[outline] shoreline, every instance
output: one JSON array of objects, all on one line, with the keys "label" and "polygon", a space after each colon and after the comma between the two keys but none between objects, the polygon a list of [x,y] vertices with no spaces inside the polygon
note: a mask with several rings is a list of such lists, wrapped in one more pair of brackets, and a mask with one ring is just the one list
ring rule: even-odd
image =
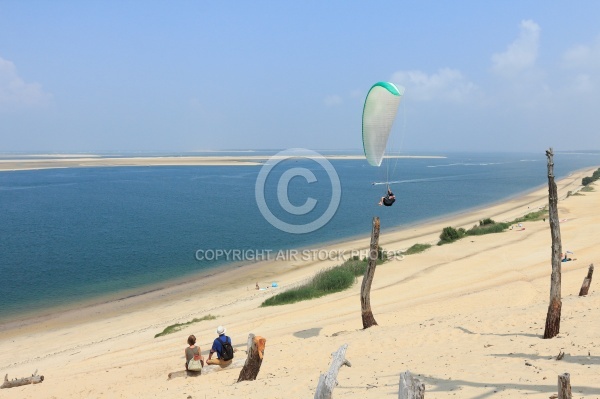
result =
[{"label": "shoreline", "polygon": [[[170,301],[181,299],[189,290],[207,286],[213,291],[223,284],[223,280],[230,279],[226,285],[239,284],[248,281],[247,287],[254,288],[254,279],[265,280],[268,275],[273,280],[281,280],[281,275],[300,269],[306,269],[319,264],[325,264],[321,268],[331,267],[343,263],[340,259],[290,259],[281,260],[270,259],[256,262],[240,261],[222,264],[213,268],[165,281],[74,302],[69,304],[53,306],[42,310],[29,312],[22,317],[10,315],[0,320],[0,337],[10,337],[23,328],[43,329],[76,324],[82,322],[144,308],[165,300]],[[498,221],[508,222],[547,205],[547,186],[542,185],[496,202],[433,218],[423,220],[406,225],[382,229],[380,237],[380,247],[390,251],[406,250],[409,246],[418,242],[410,240],[422,239],[418,243],[435,245],[443,228],[447,226],[469,228],[479,220],[488,217]],[[279,251],[295,251],[316,250],[328,252],[344,251],[349,253],[368,249],[370,236],[357,235],[323,243]],[[580,169],[557,181],[559,201],[563,200],[569,191],[576,192],[580,187],[581,178],[591,174],[597,167]],[[271,268],[279,268],[278,273],[267,273]],[[93,313],[93,317],[86,316],[86,312]],[[400,245],[408,241],[412,244]]]}]

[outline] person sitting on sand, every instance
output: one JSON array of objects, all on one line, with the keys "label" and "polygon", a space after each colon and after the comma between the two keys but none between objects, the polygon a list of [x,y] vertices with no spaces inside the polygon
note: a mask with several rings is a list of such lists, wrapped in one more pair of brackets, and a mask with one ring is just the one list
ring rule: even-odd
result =
[{"label": "person sitting on sand", "polygon": [[190,335],[187,340],[189,346],[185,350],[186,363],[185,366],[188,371],[188,365],[191,359],[195,358],[200,360],[202,365],[204,365],[204,360],[201,354],[200,347],[195,345],[196,341],[196,337],[194,335]]},{"label": "person sitting on sand", "polygon": [[[231,338],[225,335],[225,328],[222,326],[218,326],[216,332],[218,336],[214,341],[207,360],[205,364],[212,365],[219,365],[223,367],[229,365],[232,361],[231,359],[225,360],[224,357],[224,344],[232,345]],[[213,354],[217,353],[217,359],[212,359]]]},{"label": "person sitting on sand", "polygon": [[388,185],[387,193],[385,197],[381,197],[381,199],[378,205],[391,206],[392,206],[395,201],[395,197]]},{"label": "person sitting on sand", "polygon": [[565,251],[564,258],[560,261],[565,262],[575,260],[577,259],[573,259],[569,257],[568,256],[569,251],[567,251],[566,253]]}]

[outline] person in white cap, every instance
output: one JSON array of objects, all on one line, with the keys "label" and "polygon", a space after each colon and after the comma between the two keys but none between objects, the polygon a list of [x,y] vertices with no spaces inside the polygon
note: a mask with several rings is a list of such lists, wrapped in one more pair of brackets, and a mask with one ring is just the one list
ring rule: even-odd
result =
[{"label": "person in white cap", "polygon": [[[226,329],[222,326],[218,326],[216,332],[218,336],[214,341],[207,360],[206,359],[206,364],[213,365],[217,365],[226,366],[231,364],[234,354],[234,350],[232,346],[231,338],[225,335]],[[212,359],[213,353],[217,353],[217,359]]]}]

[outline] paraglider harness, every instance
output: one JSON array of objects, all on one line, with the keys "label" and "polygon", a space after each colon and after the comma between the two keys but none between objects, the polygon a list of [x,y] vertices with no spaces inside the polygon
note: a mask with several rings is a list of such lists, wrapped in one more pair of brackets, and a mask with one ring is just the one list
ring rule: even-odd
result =
[{"label": "paraglider harness", "polygon": [[395,197],[393,193],[391,191],[389,187],[388,187],[386,196],[383,199],[383,205],[386,206],[392,206],[395,201]]}]

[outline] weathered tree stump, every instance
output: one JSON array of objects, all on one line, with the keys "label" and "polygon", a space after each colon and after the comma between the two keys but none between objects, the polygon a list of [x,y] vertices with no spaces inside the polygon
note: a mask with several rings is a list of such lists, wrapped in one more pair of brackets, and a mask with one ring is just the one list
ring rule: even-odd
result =
[{"label": "weathered tree stump", "polygon": [[557,188],[554,178],[553,169],[553,151],[551,147],[546,153],[548,161],[547,165],[548,173],[549,199],[549,216],[552,244],[552,250],[551,261],[552,267],[551,280],[550,301],[545,324],[544,339],[552,338],[559,334],[560,330],[560,321],[562,304],[561,299],[561,259],[562,247],[557,203],[558,199]]},{"label": "weathered tree stump", "polygon": [[44,376],[37,375],[37,369],[30,377],[21,378],[8,381],[8,374],[5,375],[4,383],[0,386],[0,390],[1,389],[16,387],[26,385],[37,384],[43,382]]},{"label": "weathered tree stump", "polygon": [[255,380],[259,372],[263,359],[266,342],[265,338],[259,336],[255,336],[251,332],[248,337],[247,352],[247,358],[238,378],[238,382],[243,381],[251,381]]},{"label": "weathered tree stump", "polygon": [[572,399],[571,387],[570,380],[570,375],[569,373],[565,373],[558,376],[558,399]]},{"label": "weathered tree stump", "polygon": [[419,379],[414,378],[408,370],[400,374],[399,392],[398,397],[400,399],[424,399],[425,391],[425,387],[424,383],[421,383]]},{"label": "weathered tree stump", "polygon": [[361,287],[361,311],[363,327],[365,329],[378,324],[377,323],[372,312],[370,302],[370,291],[377,263],[379,252],[379,248],[378,244],[380,229],[380,221],[378,217],[374,217],[372,231],[369,255],[368,262],[368,266],[363,279]]},{"label": "weathered tree stump", "polygon": [[326,374],[321,374],[319,380],[315,394],[313,399],[331,399],[333,390],[338,383],[337,380],[337,376],[342,365],[351,366],[350,362],[345,359],[345,354],[349,344],[343,344],[336,352],[332,354],[333,358],[329,370]]},{"label": "weathered tree stump", "polygon": [[584,296],[588,294],[589,288],[591,284],[593,271],[594,271],[594,265],[590,263],[587,276],[585,277],[579,293],[579,296]]}]

